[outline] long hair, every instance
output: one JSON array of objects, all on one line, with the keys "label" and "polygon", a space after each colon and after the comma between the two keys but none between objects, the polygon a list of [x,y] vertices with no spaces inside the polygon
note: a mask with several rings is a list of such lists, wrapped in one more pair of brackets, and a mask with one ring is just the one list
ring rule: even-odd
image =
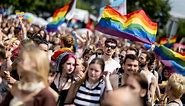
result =
[{"label": "long hair", "polygon": [[[44,82],[45,85],[48,86],[48,80],[49,66],[49,62],[47,54],[43,51],[36,47],[32,45],[33,46],[28,46],[21,49],[21,51],[19,55],[23,55],[23,53],[26,53],[31,60],[34,64],[34,67],[32,67],[32,70],[28,70],[29,72],[34,73],[37,79],[36,80]],[[22,75],[25,77],[26,77],[26,75]],[[23,71],[25,74],[24,70]]]},{"label": "long hair", "polygon": [[[77,92],[82,83],[86,81],[88,78],[88,69],[91,64],[99,64],[101,67],[102,72],[103,72],[105,67],[105,63],[103,59],[101,58],[94,58],[89,64],[87,68],[86,69],[85,74],[84,72],[85,76],[85,77],[82,78],[82,79],[75,83],[74,89],[72,94],[74,95],[72,95],[73,99],[74,99]],[[101,79],[101,78],[100,77],[100,79]]]}]

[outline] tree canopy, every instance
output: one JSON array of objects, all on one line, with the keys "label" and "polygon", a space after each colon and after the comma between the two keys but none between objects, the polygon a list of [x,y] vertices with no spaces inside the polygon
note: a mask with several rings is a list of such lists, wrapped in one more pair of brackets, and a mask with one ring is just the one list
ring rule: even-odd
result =
[{"label": "tree canopy", "polygon": [[[139,9],[143,9],[150,18],[154,21],[158,23],[159,29],[162,29],[162,34],[164,29],[167,21],[169,17],[169,13],[170,9],[169,0],[137,0],[139,1],[133,0],[127,0],[127,9],[128,13]],[[0,3],[7,7],[11,5],[13,6],[15,10],[27,11],[35,13],[38,15],[43,13],[46,12],[50,13],[51,16],[55,10],[62,7],[63,6],[71,0],[4,0]],[[83,9],[89,10],[92,13],[96,15],[97,15],[99,10],[100,6],[102,0],[78,0],[77,3],[77,7]]]}]

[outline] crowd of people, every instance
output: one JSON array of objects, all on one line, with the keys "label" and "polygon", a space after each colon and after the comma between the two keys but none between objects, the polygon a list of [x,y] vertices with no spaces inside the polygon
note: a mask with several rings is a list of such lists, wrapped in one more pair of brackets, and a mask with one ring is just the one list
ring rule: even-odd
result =
[{"label": "crowd of people", "polygon": [[111,37],[95,31],[91,35],[88,31],[82,35],[75,33],[76,29],[62,28],[57,32],[47,32],[45,27],[31,24],[27,21],[23,19],[8,18],[0,14],[0,92],[0,106],[101,106],[155,106],[183,106],[185,89],[185,77],[177,73],[172,73],[171,67],[164,65],[156,56],[154,52],[145,48],[142,43],[119,38]]}]

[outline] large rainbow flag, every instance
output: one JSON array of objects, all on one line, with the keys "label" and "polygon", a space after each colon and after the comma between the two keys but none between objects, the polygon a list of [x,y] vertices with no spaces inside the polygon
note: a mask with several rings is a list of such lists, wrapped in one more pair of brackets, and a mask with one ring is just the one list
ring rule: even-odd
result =
[{"label": "large rainbow flag", "polygon": [[122,15],[117,11],[109,6],[106,6],[102,14],[102,16],[99,22],[96,26],[96,30],[100,31],[104,33],[118,37],[124,38],[136,41],[138,41],[149,44],[153,44],[156,40],[157,27],[157,23],[152,22],[147,16],[143,10],[139,10],[126,15]]},{"label": "large rainbow flag", "polygon": [[159,46],[155,46],[154,52],[155,52],[157,56],[159,56],[162,61],[162,62],[164,65],[172,68],[172,72],[173,71],[180,74],[185,75],[185,56],[182,55],[176,52],[175,52],[172,50],[168,48],[163,45],[157,45]]},{"label": "large rainbow flag", "polygon": [[65,19],[71,20],[68,18],[72,18],[74,11],[74,10],[76,6],[76,0],[71,0],[71,2],[70,2],[63,7],[59,9],[57,9],[54,13],[52,17],[53,19],[53,21],[48,24],[46,30],[49,32],[53,31],[57,31],[59,26],[65,22]]}]

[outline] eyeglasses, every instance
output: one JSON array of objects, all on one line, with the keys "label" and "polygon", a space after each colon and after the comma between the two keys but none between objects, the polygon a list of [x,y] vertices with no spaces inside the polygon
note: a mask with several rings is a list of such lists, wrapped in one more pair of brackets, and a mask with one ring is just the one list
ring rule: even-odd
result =
[{"label": "eyeglasses", "polygon": [[116,47],[117,46],[112,46],[108,44],[105,44],[105,45],[108,49],[110,46],[111,49],[115,49]]}]

